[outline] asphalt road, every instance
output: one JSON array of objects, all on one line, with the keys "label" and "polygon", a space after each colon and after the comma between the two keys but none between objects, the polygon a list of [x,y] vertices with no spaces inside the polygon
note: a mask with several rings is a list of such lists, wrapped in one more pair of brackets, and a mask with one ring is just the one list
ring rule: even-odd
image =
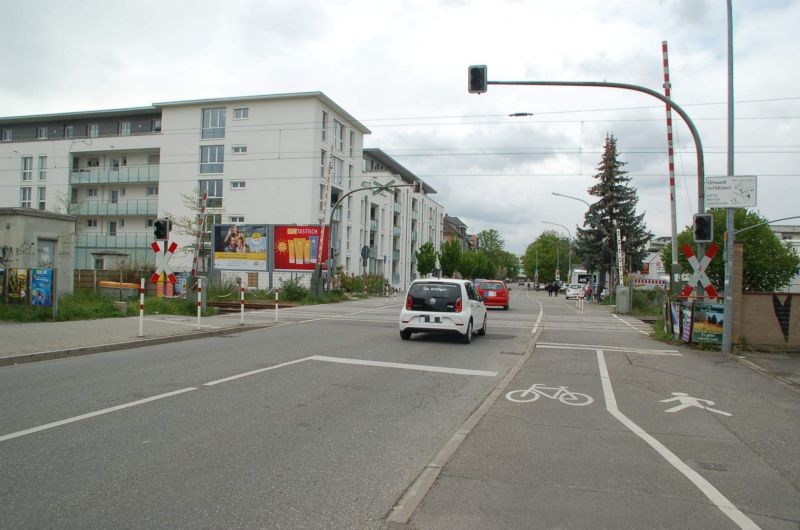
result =
[{"label": "asphalt road", "polygon": [[[490,310],[488,334],[466,345],[442,336],[415,335],[411,341],[400,341],[397,325],[399,298],[281,310],[281,325],[227,336],[0,368],[0,528],[375,528],[407,525],[414,528],[748,528],[797,528],[800,523],[800,395],[722,355],[672,347],[648,339],[644,325],[594,305],[579,312],[572,301],[514,288],[510,311]],[[247,318],[274,320],[272,311]],[[442,452],[453,456],[440,466]]]}]

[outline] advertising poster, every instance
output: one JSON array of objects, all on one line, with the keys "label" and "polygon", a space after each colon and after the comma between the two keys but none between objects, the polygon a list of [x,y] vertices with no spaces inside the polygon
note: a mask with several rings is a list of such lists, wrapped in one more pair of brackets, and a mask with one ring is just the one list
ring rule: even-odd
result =
[{"label": "advertising poster", "polygon": [[219,270],[244,271],[266,271],[268,266],[267,257],[267,225],[238,225],[226,224],[224,225],[214,225],[213,239],[214,243],[214,267]]},{"label": "advertising poster", "polygon": [[670,317],[672,324],[673,335],[675,339],[680,338],[681,332],[681,302],[670,302],[670,309],[671,313]]},{"label": "advertising poster", "polygon": [[30,305],[37,306],[48,307],[52,306],[52,295],[53,269],[31,269],[30,286]]},{"label": "advertising poster", "polygon": [[8,269],[8,297],[9,303],[27,304],[28,298],[28,273],[27,269],[21,268],[15,268],[13,269]]},{"label": "advertising poster", "polygon": [[328,249],[328,234],[326,230],[326,241],[320,242],[321,227],[317,225],[299,226],[288,226],[276,225],[274,229],[274,269],[280,271],[313,271],[317,263],[320,246],[322,243],[322,250],[321,261],[323,269],[327,269]]},{"label": "advertising poster", "polygon": [[705,302],[696,302],[694,306],[694,319],[692,335],[692,342],[703,342],[721,345],[723,333],[724,305]]},{"label": "advertising poster", "polygon": [[683,305],[681,309],[682,315],[682,328],[681,339],[685,342],[690,343],[692,338],[692,326],[693,322],[692,313],[692,304]]}]

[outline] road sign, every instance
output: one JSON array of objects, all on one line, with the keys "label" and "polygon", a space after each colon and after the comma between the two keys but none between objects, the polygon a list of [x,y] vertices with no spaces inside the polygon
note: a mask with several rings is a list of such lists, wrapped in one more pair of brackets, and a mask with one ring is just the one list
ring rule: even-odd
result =
[{"label": "road sign", "polygon": [[757,178],[754,176],[725,176],[721,177],[707,177],[705,181],[705,203],[706,209],[715,208],[755,207],[757,202]]},{"label": "road sign", "polygon": [[157,283],[162,272],[164,273],[170,283],[176,284],[177,280],[168,263],[169,259],[174,253],[178,246],[176,242],[172,242],[167,249],[166,254],[162,254],[159,246],[157,242],[152,242],[151,247],[155,253],[156,261],[156,269],[151,278],[151,283]]},{"label": "road sign", "polygon": [[701,283],[709,297],[718,297],[717,293],[713,285],[705,272],[712,259],[718,250],[718,246],[712,243],[706,251],[705,256],[699,261],[688,244],[683,245],[683,251],[688,261],[694,272],[681,292],[681,296],[690,296],[696,284]]}]

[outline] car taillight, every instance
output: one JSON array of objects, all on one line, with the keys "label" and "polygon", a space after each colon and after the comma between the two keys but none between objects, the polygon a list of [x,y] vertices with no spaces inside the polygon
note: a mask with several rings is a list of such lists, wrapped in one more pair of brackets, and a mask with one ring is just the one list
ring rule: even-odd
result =
[{"label": "car taillight", "polygon": [[459,297],[456,302],[455,307],[455,312],[459,313],[462,312],[463,307],[462,306],[462,299]]},{"label": "car taillight", "polygon": [[406,303],[405,306],[406,310],[410,310],[412,309],[413,301],[411,296],[409,295],[407,295]]}]

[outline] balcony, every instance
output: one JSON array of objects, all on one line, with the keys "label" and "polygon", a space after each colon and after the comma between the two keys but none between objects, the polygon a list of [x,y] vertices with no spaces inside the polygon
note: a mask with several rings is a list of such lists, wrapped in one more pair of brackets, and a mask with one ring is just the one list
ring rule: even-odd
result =
[{"label": "balcony", "polygon": [[393,205],[393,209],[395,213],[401,213],[401,204],[398,202],[394,202]]},{"label": "balcony", "polygon": [[122,200],[116,203],[108,201],[96,200],[91,200],[78,204],[70,205],[69,211],[70,215],[87,216],[150,216],[155,217],[158,212],[158,203],[157,199],[137,199],[133,200]]},{"label": "balcony", "polygon": [[378,230],[378,221],[374,219],[371,219],[370,222],[370,231],[373,232],[374,232]]},{"label": "balcony", "polygon": [[400,259],[400,250],[394,250],[392,256],[393,261],[399,261]]},{"label": "balcony", "polygon": [[399,227],[393,227],[393,237],[396,238],[400,237],[401,233],[401,228]]},{"label": "balcony", "polygon": [[419,215],[417,211],[416,210],[412,210],[411,215],[411,219],[414,220],[418,220]]},{"label": "balcony", "polygon": [[416,241],[417,239],[417,232],[415,231],[411,231],[410,237],[411,241]]},{"label": "balcony", "polygon": [[74,247],[78,248],[113,249],[148,248],[153,240],[153,232],[146,232],[142,233],[124,233],[114,236],[98,233],[77,233]]},{"label": "balcony", "polygon": [[124,166],[113,170],[109,168],[89,168],[70,172],[70,183],[73,185],[81,184],[156,183],[159,179],[159,165],[143,165],[141,166]]}]

